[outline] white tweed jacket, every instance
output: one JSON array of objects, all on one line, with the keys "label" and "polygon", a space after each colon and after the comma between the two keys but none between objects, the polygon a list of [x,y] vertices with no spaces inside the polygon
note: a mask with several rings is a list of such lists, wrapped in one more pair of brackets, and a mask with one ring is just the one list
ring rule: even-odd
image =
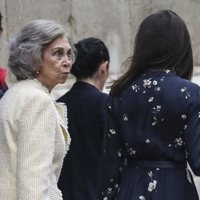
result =
[{"label": "white tweed jacket", "polygon": [[0,200],[62,200],[62,195],[60,191],[57,187],[57,183],[60,173],[64,157],[69,147],[70,141],[70,137],[66,128],[66,112],[64,109],[63,105],[55,104],[49,95],[48,90],[36,79],[32,80],[28,80],[20,81],[13,85],[6,93],[0,101]]}]

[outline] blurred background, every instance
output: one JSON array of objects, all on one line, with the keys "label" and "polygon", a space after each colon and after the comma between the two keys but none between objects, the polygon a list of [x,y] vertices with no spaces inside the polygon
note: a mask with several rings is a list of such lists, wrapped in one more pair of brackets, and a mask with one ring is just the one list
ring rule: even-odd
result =
[{"label": "blurred background", "polygon": [[[194,61],[195,68],[194,72],[193,81],[200,85],[200,19],[199,15],[200,9],[200,0],[42,0],[0,0],[0,10],[3,17],[2,22],[4,31],[0,40],[0,66],[7,66],[8,50],[8,42],[17,31],[27,22],[36,19],[52,19],[66,26],[72,38],[73,42],[75,42],[86,37],[97,37],[103,40],[107,46],[109,50],[111,58],[110,67],[110,74],[107,85],[121,73],[121,64],[132,54],[134,39],[138,26],[143,19],[148,15],[160,9],[170,9],[176,12],[185,22],[190,32],[193,49]],[[65,85],[58,85],[52,93],[53,98],[57,98],[66,92],[71,86],[74,81],[73,77],[70,76]],[[195,180],[200,194],[200,179],[195,177]],[[9,77],[9,81],[12,82],[12,77]],[[109,90],[105,88],[105,93]]]}]

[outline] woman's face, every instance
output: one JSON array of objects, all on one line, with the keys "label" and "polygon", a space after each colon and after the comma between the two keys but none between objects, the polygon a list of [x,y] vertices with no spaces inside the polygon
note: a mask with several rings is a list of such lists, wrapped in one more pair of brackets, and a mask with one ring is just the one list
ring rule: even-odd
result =
[{"label": "woman's face", "polygon": [[68,41],[65,37],[61,37],[56,39],[46,47],[43,53],[42,58],[42,64],[39,73],[37,77],[39,81],[51,91],[54,86],[58,84],[61,84],[65,82],[71,69],[72,65],[72,51]]}]

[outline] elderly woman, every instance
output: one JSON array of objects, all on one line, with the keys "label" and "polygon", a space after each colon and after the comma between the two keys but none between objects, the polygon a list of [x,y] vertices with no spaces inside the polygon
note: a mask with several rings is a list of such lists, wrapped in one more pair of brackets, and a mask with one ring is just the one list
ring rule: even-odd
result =
[{"label": "elderly woman", "polygon": [[1,171],[0,180],[0,195],[1,199],[10,200],[32,200],[62,200],[62,195],[57,186],[57,182],[65,155],[69,147],[70,137],[66,128],[66,109],[60,104],[55,104],[50,97],[50,92],[55,85],[65,82],[71,69],[71,66],[74,61],[74,54],[64,27],[53,21],[43,20],[37,20],[27,24],[17,35],[10,45],[9,64],[9,69],[16,77],[17,81],[6,93],[1,100],[0,105],[0,155],[1,159],[0,166]]}]

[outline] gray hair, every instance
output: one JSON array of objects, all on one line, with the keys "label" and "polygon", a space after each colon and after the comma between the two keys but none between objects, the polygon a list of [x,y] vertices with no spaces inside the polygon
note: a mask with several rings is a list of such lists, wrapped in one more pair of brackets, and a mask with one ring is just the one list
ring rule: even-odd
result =
[{"label": "gray hair", "polygon": [[32,79],[36,77],[37,73],[40,69],[42,60],[42,53],[45,47],[57,38],[62,37],[66,37],[70,41],[67,32],[63,26],[54,21],[48,20],[36,20],[31,22],[30,22],[23,27],[16,36],[11,42],[10,47],[10,52],[8,62],[8,66],[13,74],[14,74],[18,80]]}]

